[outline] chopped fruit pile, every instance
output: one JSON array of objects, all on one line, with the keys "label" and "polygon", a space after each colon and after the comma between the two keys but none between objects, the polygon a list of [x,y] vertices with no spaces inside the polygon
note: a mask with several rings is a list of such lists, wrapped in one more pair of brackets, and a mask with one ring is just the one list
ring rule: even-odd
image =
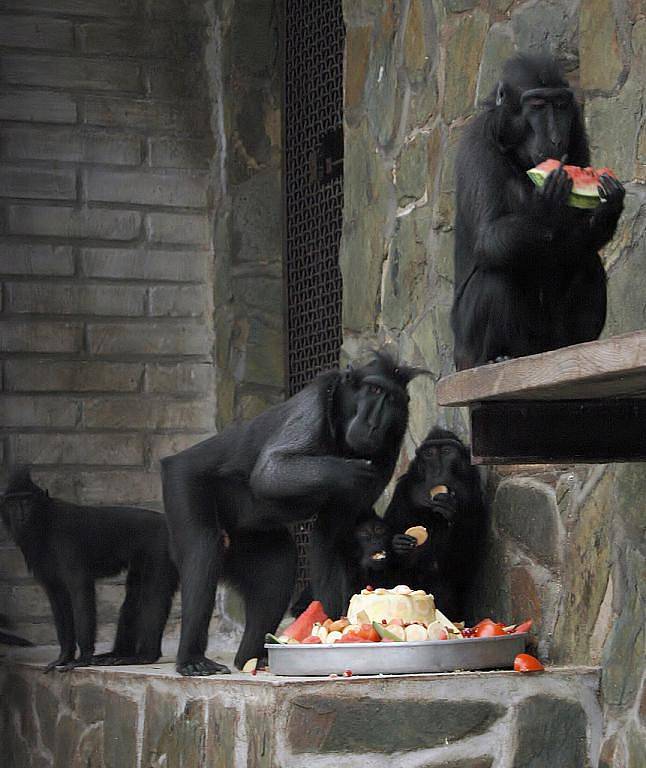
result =
[{"label": "chopped fruit pile", "polygon": [[[435,607],[433,621],[415,621],[407,622],[399,618],[372,620],[365,611],[359,611],[353,623],[346,616],[334,621],[324,613],[321,603],[315,600],[279,637],[267,635],[266,639],[268,643],[290,644],[319,644],[432,641],[453,639],[494,637],[529,632],[533,621],[528,620],[520,624],[505,625],[488,618],[484,619],[473,627],[465,627],[462,622],[454,623]],[[389,591],[404,590],[403,585]],[[373,592],[372,588],[368,587],[363,592]]]}]

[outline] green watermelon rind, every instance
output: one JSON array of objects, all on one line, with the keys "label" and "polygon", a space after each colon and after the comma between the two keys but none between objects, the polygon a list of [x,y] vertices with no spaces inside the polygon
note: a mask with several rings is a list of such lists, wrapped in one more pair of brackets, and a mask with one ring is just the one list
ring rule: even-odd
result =
[{"label": "green watermelon rind", "polygon": [[[588,193],[578,192],[573,192],[569,195],[567,203],[569,206],[584,209],[592,209],[597,207],[601,201],[597,189]],[[534,168],[527,171],[527,174],[536,186],[542,187],[548,174],[544,172],[538,171]]]}]

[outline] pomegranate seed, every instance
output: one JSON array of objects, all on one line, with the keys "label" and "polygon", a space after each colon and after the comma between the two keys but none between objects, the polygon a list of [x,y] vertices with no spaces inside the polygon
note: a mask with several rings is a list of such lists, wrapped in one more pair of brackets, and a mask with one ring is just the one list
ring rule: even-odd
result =
[{"label": "pomegranate seed", "polygon": [[366,591],[372,592],[373,590],[374,592],[374,587],[370,585],[368,585],[365,587]]},{"label": "pomegranate seed", "polygon": [[350,669],[346,669],[343,674],[346,677],[351,677],[353,674],[351,670]]}]

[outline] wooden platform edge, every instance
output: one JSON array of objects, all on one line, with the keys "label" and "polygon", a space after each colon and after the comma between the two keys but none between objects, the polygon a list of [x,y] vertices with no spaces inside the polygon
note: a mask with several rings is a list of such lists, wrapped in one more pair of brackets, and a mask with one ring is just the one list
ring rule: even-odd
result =
[{"label": "wooden platform edge", "polygon": [[583,399],[607,397],[646,397],[646,330],[640,330],[539,354],[473,368],[449,375],[438,382],[436,393],[439,406],[461,406],[490,400],[529,400]]}]

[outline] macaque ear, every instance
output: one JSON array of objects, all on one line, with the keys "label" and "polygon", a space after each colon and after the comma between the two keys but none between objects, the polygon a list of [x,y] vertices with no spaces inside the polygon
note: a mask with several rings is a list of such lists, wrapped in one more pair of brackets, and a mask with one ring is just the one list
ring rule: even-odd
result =
[{"label": "macaque ear", "polygon": [[345,384],[356,385],[356,373],[354,369],[350,363],[342,373],[342,382]]},{"label": "macaque ear", "polygon": [[504,103],[506,96],[504,84],[502,81],[499,81],[496,92],[496,106],[500,106]]}]

